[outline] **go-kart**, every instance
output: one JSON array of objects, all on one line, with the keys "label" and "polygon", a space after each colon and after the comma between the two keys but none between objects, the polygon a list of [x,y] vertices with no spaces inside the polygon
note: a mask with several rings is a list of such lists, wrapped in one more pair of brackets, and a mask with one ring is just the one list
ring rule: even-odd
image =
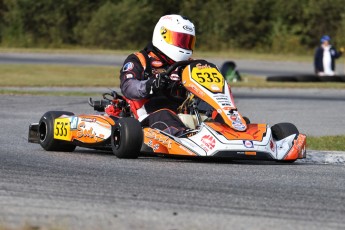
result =
[{"label": "go-kart", "polygon": [[[186,126],[189,131],[179,136],[174,136],[161,130],[145,126],[139,121],[136,113],[135,102],[128,99],[114,91],[103,94],[103,99],[96,101],[89,99],[89,104],[99,113],[91,115],[87,114],[75,115],[71,112],[59,111],[50,111],[45,113],[38,123],[32,123],[29,128],[28,142],[39,143],[46,151],[73,151],[77,146],[95,149],[112,151],[119,158],[135,158],[146,154],[196,157],[259,160],[272,160],[284,162],[291,162],[306,157],[306,135],[299,133],[298,129],[292,123],[278,123],[271,127],[267,124],[251,124],[248,118],[242,116],[235,105],[230,87],[216,66],[204,60],[192,60],[178,62],[171,66],[166,72],[166,77],[177,68],[181,69],[179,82],[175,84],[185,89],[186,95],[179,108],[177,115]],[[199,110],[198,103],[201,101],[205,103],[212,109],[212,114],[208,115]],[[103,111],[109,111],[110,107],[112,116]]]}]

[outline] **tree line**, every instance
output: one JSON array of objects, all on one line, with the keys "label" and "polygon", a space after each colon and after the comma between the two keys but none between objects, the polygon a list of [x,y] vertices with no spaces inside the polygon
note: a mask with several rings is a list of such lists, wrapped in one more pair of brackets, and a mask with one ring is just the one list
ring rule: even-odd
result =
[{"label": "tree line", "polygon": [[206,1],[192,0],[53,0],[0,0],[0,45],[4,47],[83,47],[117,49],[137,49],[146,45],[151,39],[154,26],[162,15],[175,13],[187,16],[196,26],[197,39],[196,48],[200,50],[209,50],[216,51],[220,50],[239,49],[279,53],[302,53],[312,49],[319,44],[321,35],[326,34],[331,36],[333,45],[345,46],[345,0],[210,0]]}]

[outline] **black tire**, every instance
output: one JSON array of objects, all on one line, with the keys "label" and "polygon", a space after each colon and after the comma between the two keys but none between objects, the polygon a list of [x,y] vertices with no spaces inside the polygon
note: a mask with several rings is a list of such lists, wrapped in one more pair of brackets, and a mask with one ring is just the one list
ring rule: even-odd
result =
[{"label": "black tire", "polygon": [[266,81],[275,82],[297,82],[297,78],[293,76],[269,76],[271,77],[267,77],[266,80]]},{"label": "black tire", "polygon": [[143,141],[143,133],[141,125],[138,120],[131,117],[127,117],[125,118],[120,118],[112,128],[111,143],[112,148],[113,152],[118,158],[122,158],[133,159],[138,158]]},{"label": "black tire", "polygon": [[296,78],[298,82],[319,82],[320,80],[320,78],[318,76],[314,75],[297,75]]},{"label": "black tire", "polygon": [[299,134],[299,132],[295,125],[290,123],[279,123],[277,124],[276,124],[271,127],[272,133],[273,138],[276,140],[280,140],[285,138],[293,134]]},{"label": "black tire", "polygon": [[250,124],[250,119],[248,117],[244,116],[243,117],[243,118],[247,124]]},{"label": "black tire", "polygon": [[338,75],[338,77],[342,80],[340,81],[345,82],[345,75]]},{"label": "black tire", "polygon": [[72,143],[66,141],[54,139],[54,120],[62,115],[64,115],[73,116],[74,114],[70,112],[64,111],[47,111],[41,118],[39,122],[39,142],[43,149],[47,151],[55,151],[68,152],[72,152],[75,150],[76,146]]},{"label": "black tire", "polygon": [[337,76],[320,76],[319,79],[321,82],[341,82],[343,81],[341,77]]},{"label": "black tire", "polygon": [[231,61],[226,61],[228,62],[224,62],[220,70],[221,74],[223,75],[227,82],[234,82],[241,81],[242,79],[240,73],[236,70],[236,66],[235,62]]}]

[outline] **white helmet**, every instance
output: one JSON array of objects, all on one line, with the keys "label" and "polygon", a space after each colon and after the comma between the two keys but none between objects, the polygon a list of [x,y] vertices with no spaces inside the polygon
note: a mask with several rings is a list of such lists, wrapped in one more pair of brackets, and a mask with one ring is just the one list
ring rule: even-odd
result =
[{"label": "white helmet", "polygon": [[152,42],[154,46],[171,59],[176,62],[179,61],[188,60],[192,55],[195,44],[195,29],[194,25],[191,21],[186,18],[179,15],[167,15],[162,17],[161,17],[155,27],[153,34]]}]

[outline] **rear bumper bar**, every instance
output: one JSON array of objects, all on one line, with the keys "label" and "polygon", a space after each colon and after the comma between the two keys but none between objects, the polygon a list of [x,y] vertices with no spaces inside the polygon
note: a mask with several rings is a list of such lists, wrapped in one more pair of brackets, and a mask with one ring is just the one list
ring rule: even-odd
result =
[{"label": "rear bumper bar", "polygon": [[29,125],[28,141],[30,143],[39,143],[39,133],[38,128],[39,130],[39,124],[37,123],[33,123]]}]

